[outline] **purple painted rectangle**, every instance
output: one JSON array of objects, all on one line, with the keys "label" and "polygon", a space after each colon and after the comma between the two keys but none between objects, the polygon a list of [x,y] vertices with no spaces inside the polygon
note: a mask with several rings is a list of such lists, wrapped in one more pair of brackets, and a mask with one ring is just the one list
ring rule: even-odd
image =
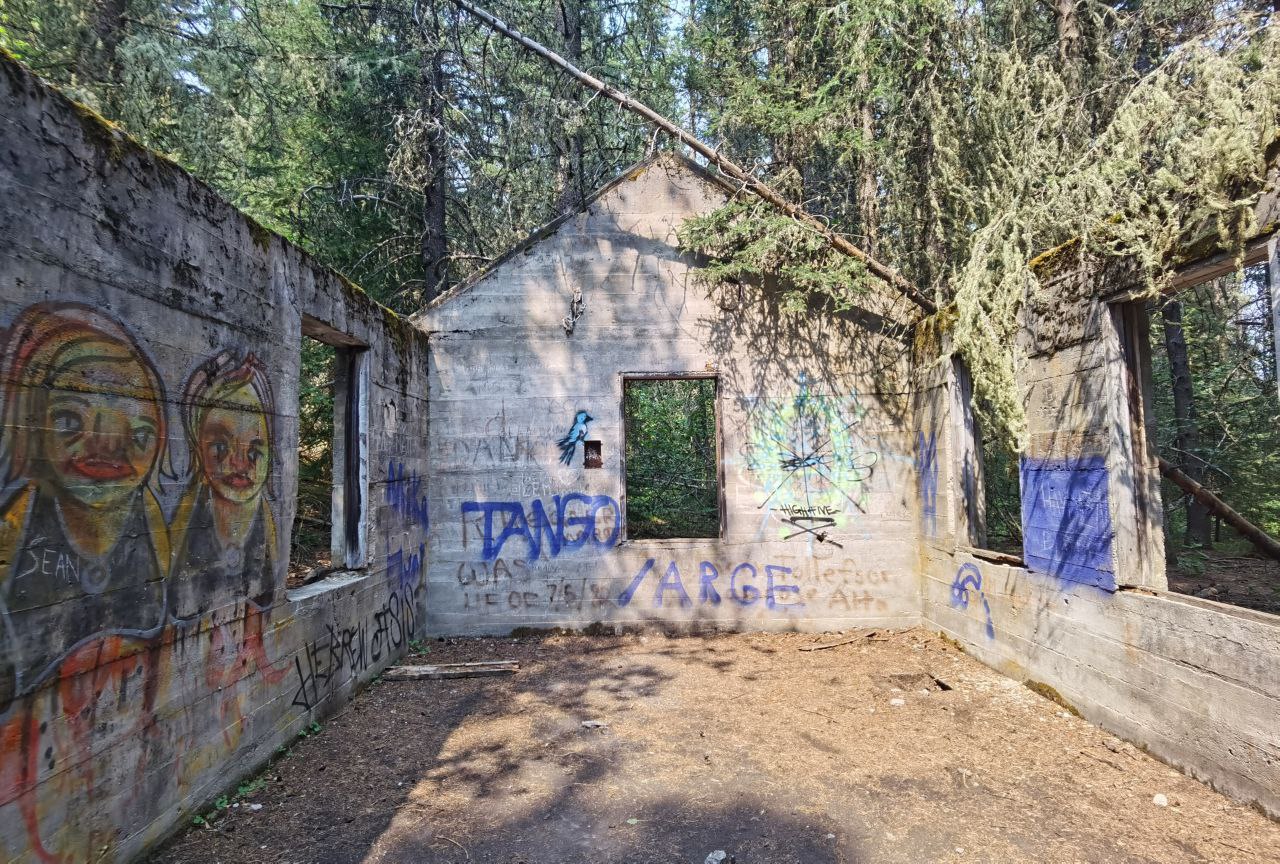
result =
[{"label": "purple painted rectangle", "polygon": [[1113,532],[1108,501],[1108,475],[1104,455],[1093,455],[1063,460],[1040,460],[1023,456],[1020,466],[1024,560],[1029,568],[1055,577],[1112,591],[1116,588],[1112,550]]}]

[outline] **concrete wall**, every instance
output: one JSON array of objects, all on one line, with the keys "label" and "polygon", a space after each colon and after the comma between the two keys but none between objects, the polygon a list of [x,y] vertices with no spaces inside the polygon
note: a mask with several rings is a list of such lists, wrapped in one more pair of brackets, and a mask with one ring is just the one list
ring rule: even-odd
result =
[{"label": "concrete wall", "polygon": [[[425,340],[351,286],[254,224],[171,163],[138,147],[7,60],[0,60],[0,417],[3,434],[0,563],[0,861],[125,861],[256,766],[312,719],[329,713],[422,633],[421,587],[427,514],[419,480],[426,471],[419,443],[426,435]],[[299,352],[303,330],[364,345],[365,392],[364,567],[291,592],[284,589],[296,481]]]},{"label": "concrete wall", "polygon": [[[712,292],[695,280],[674,236],[687,215],[706,212],[724,200],[725,191],[684,160],[663,156],[610,185],[584,211],[557,225],[475,282],[438,301],[414,319],[431,333],[429,479],[432,524],[427,596],[429,630],[450,633],[507,633],[516,628],[645,621],[751,628],[824,629],[860,625],[910,625],[920,620],[916,549],[918,506],[904,341],[888,332],[903,309],[868,298],[869,309],[783,318],[773,292],[752,288]],[[722,473],[723,531],[716,539],[651,541],[626,538],[622,393],[624,376],[656,373],[716,375]],[[587,436],[602,443],[603,468],[586,469],[580,445],[564,465],[558,445],[583,410],[590,418]],[[794,469],[795,457],[813,451],[817,465]],[[539,531],[540,510],[550,515],[551,527]]]},{"label": "concrete wall", "polygon": [[[1015,678],[1046,683],[1086,717],[1234,797],[1257,804],[1272,816],[1280,816],[1280,618],[1165,591],[1158,472],[1144,430],[1145,405],[1133,403],[1148,372],[1142,349],[1147,339],[1141,307],[1124,301],[1130,281],[1123,272],[1077,261],[1067,249],[1038,297],[1029,298],[1020,345],[1023,361],[1018,373],[1027,408],[1029,438],[1021,469],[1026,566],[1003,564],[967,549],[966,535],[942,531],[922,543],[923,612],[926,625],[952,637],[981,660]],[[923,426],[938,430],[939,513],[963,513],[966,495],[965,454],[956,442],[965,418],[959,415],[956,382],[948,370],[921,370],[917,400]]]}]

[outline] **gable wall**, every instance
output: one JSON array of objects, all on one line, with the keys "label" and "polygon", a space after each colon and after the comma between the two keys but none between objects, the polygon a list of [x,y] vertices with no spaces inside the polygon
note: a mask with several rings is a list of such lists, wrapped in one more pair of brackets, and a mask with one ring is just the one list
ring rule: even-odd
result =
[{"label": "gable wall", "polygon": [[[467,289],[427,310],[416,323],[431,331],[429,482],[433,519],[427,596],[428,625],[433,633],[507,633],[517,628],[649,621],[744,628],[833,629],[856,625],[908,625],[918,620],[919,598],[914,571],[918,512],[903,342],[823,313],[785,320],[754,288],[710,293],[694,280],[674,235],[686,215],[717,207],[724,193],[677,160],[665,159],[624,179],[580,214]],[[625,539],[623,375],[696,372],[717,376],[724,526],[721,538],[699,540],[635,541]],[[585,469],[580,446],[563,465],[556,442],[568,433],[579,410],[591,416],[587,437],[602,441],[604,468]],[[814,514],[835,520],[821,540],[783,519]],[[782,464],[808,448],[819,453],[825,465],[793,472]],[[549,534],[536,531],[539,507],[565,541],[557,551]],[[578,291],[582,315],[568,334],[563,324]],[[556,499],[571,501],[561,521]],[[592,539],[580,540],[584,519]]]}]

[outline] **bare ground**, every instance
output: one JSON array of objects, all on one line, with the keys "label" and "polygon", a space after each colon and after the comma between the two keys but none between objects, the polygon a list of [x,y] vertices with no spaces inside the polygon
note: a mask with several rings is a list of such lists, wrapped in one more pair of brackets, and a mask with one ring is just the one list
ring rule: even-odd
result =
[{"label": "bare ground", "polygon": [[[152,858],[161,862],[395,862],[525,864],[684,862],[702,863],[717,850],[739,864],[834,864],[838,862],[1280,862],[1280,826],[1176,772],[921,631],[861,635],[854,644],[811,653],[796,649],[828,636],[772,635],[553,637],[435,641],[417,663],[516,658],[522,669],[512,678],[377,683],[265,772],[262,783],[207,827],[188,828]],[[584,728],[583,721],[604,721],[604,728]]]},{"label": "bare ground", "polygon": [[1251,555],[1242,555],[1219,551],[1201,553],[1203,559],[1202,568],[1191,570],[1171,566],[1167,572],[1170,590],[1273,614],[1280,614],[1280,562]]}]

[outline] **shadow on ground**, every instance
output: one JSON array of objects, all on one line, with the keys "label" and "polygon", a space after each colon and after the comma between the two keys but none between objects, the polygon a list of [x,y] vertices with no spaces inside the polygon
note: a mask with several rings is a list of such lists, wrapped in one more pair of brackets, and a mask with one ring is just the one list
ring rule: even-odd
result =
[{"label": "shadow on ground", "polygon": [[[435,643],[420,663],[512,658],[522,663],[515,677],[375,684],[324,728],[266,771],[265,782],[208,827],[188,829],[153,856],[155,864],[175,862],[386,862],[540,864],[702,863],[718,851],[737,864],[850,864],[867,861],[1280,861],[1280,827],[1139,753],[1113,750],[1115,739],[921,633],[865,635],[853,644],[820,652],[797,652],[815,637],[794,634],[668,638],[659,636],[480,639]],[[1150,805],[1157,790],[1177,802],[1166,809]]]}]

